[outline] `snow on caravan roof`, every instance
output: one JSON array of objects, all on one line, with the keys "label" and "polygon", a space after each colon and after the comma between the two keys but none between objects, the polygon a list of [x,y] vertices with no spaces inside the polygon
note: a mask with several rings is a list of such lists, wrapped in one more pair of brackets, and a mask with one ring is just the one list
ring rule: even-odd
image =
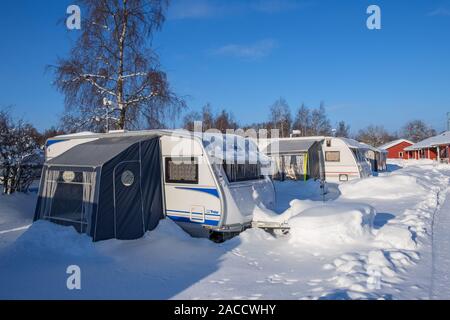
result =
[{"label": "snow on caravan roof", "polygon": [[361,142],[360,144],[364,147],[363,148],[365,147],[365,149],[371,150],[375,152],[382,153],[388,153],[387,151],[381,148],[377,148],[365,143]]},{"label": "snow on caravan roof", "polygon": [[239,135],[233,134],[205,133],[195,133],[194,135],[202,139],[204,147],[209,156],[218,159],[231,162],[249,160],[250,162],[254,162],[258,161],[264,164],[270,163],[270,158],[258,151],[258,147],[256,143],[249,138],[245,138]]},{"label": "snow on caravan roof", "polygon": [[88,131],[83,131],[83,132],[67,134],[54,137],[56,138],[63,137],[68,137],[66,138],[73,137],[79,137],[86,136],[95,135],[96,133]]},{"label": "snow on caravan roof", "polygon": [[450,144],[450,131],[447,131],[439,135],[428,138],[410,146],[404,149],[404,150],[408,151],[421,149],[426,148],[433,147],[441,145],[445,145]]},{"label": "snow on caravan roof", "polygon": [[339,138],[347,144],[349,148],[357,149],[370,150],[381,153],[386,153],[386,151],[381,149],[377,148],[365,143],[359,142],[356,140],[348,138]]},{"label": "snow on caravan roof", "polygon": [[369,149],[367,148],[372,147],[366,144],[361,143],[353,139],[347,138],[337,138],[340,139],[345,143],[351,148],[362,149]]},{"label": "snow on caravan roof", "polygon": [[78,145],[70,149],[59,156],[48,161],[46,165],[49,166],[63,166],[86,167],[98,167],[105,163],[129,147],[138,142],[147,140],[158,136],[156,135],[135,136],[113,137],[105,137],[89,142]]},{"label": "snow on caravan roof", "polygon": [[220,160],[236,161],[240,161],[244,159],[257,159],[262,163],[269,163],[270,159],[264,154],[259,152],[256,144],[250,139],[238,135],[232,134],[210,133],[190,132],[186,130],[178,129],[180,130],[153,130],[131,131],[120,132],[100,133],[92,133],[86,132],[78,134],[58,136],[52,139],[85,139],[90,138],[95,139],[132,138],[143,139],[157,135],[161,136],[164,135],[178,137],[195,137],[201,140],[204,147],[209,156],[213,157]]}]

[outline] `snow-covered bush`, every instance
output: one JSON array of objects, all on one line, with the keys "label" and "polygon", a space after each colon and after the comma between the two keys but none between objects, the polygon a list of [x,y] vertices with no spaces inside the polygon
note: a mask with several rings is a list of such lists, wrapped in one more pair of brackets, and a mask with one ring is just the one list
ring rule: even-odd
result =
[{"label": "snow-covered bush", "polygon": [[30,124],[26,123],[21,120],[17,121],[13,120],[7,111],[0,111],[0,183],[5,194],[11,194],[17,191],[22,192],[27,191],[30,185],[39,175],[41,166],[43,161],[42,152],[39,147],[38,141],[38,134],[35,128]]}]

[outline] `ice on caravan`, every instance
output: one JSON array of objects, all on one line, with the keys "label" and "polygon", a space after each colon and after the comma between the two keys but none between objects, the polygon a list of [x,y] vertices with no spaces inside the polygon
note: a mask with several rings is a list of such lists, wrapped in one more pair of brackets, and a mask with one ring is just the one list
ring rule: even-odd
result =
[{"label": "ice on caravan", "polygon": [[[242,231],[251,226],[254,209],[261,204],[268,208],[274,206],[275,196],[272,181],[262,172],[268,162],[266,157],[258,152],[253,142],[239,136],[214,134],[210,135],[194,134],[182,131],[153,130],[147,131],[60,136],[47,140],[45,169],[50,173],[43,176],[39,193],[40,201],[36,210],[36,218],[76,227],[79,231],[92,236],[94,241],[110,238],[135,238],[151,228],[145,223],[159,214],[173,220],[190,233],[197,236],[208,236],[214,239],[221,239]],[[142,192],[142,182],[150,184],[150,179],[154,189],[161,188],[161,194],[155,193],[150,200]],[[146,176],[146,167],[159,167],[159,182]],[[151,153],[145,155],[143,147],[150,137],[152,141],[157,141],[159,148],[153,148]],[[157,203],[161,201],[161,209],[151,207],[154,212],[151,216],[145,206],[134,205],[138,203]],[[135,217],[133,228],[121,224],[125,215]],[[109,145],[115,153],[107,152],[108,148],[98,149],[98,145]],[[57,206],[63,202],[71,202],[74,206]],[[102,237],[95,236],[102,227],[105,231]],[[108,209],[106,198],[110,200],[113,209]],[[62,192],[67,188],[76,190],[76,192]],[[116,148],[117,141],[121,141],[121,148]],[[134,231],[129,235],[123,228]],[[254,194],[261,195],[255,199]],[[158,176],[155,171],[152,175]]]}]

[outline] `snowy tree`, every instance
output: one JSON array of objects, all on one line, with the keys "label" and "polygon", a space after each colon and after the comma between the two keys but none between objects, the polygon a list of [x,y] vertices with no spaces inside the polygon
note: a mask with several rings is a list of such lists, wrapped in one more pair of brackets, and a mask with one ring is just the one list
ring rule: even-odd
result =
[{"label": "snowy tree", "polygon": [[290,109],[288,104],[284,98],[280,98],[271,105],[270,110],[270,121],[272,124],[274,129],[278,129],[280,132],[279,137],[288,137],[290,134],[292,122],[292,118]]},{"label": "snowy tree", "polygon": [[0,172],[1,174],[0,181],[3,186],[3,193],[7,194],[11,194],[17,191],[26,191],[30,185],[37,176],[37,171],[43,160],[42,154],[37,140],[38,136],[36,129],[29,124],[21,120],[15,121],[12,119],[8,111],[0,110]]},{"label": "snowy tree", "polygon": [[87,129],[103,131],[108,127],[117,129],[145,127],[161,127],[166,119],[175,117],[184,106],[184,101],[175,95],[171,89],[165,73],[161,71],[157,56],[151,46],[152,35],[160,29],[165,20],[165,15],[169,0],[80,0],[83,11],[81,34],[67,59],[60,59],[54,69],[56,86],[65,96],[66,112],[61,122],[70,130]]},{"label": "snowy tree", "polygon": [[345,121],[340,121],[338,124],[335,135],[336,137],[340,137],[349,138],[350,134],[350,126],[345,123]]},{"label": "snowy tree", "polygon": [[401,136],[406,139],[416,142],[423,140],[432,136],[436,135],[436,131],[421,120],[414,120],[409,122],[402,128],[401,132]]}]

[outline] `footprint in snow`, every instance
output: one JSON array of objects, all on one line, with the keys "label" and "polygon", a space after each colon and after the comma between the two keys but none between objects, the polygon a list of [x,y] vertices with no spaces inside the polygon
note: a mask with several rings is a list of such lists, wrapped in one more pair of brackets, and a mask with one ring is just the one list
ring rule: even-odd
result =
[{"label": "footprint in snow", "polygon": [[299,281],[298,279],[288,279],[280,275],[276,274],[269,276],[267,280],[270,283],[274,284],[278,284],[291,285]]}]

